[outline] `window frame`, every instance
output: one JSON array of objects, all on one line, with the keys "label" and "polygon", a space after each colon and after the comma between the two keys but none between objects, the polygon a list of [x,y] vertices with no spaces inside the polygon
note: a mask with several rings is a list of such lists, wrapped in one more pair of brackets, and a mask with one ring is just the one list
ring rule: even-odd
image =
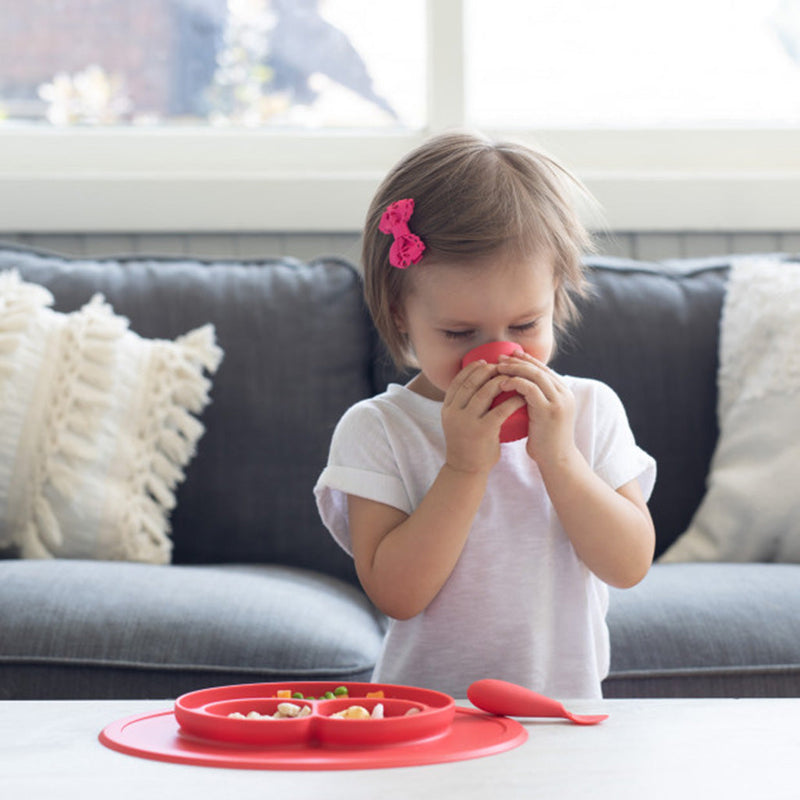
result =
[{"label": "window frame", "polygon": [[[0,125],[0,232],[346,232],[359,230],[370,198],[387,169],[402,155],[433,133],[465,125],[463,0],[427,0],[428,125],[425,130],[400,133],[383,132],[233,130],[229,129],[49,128]],[[485,131],[488,135],[514,138],[540,146],[563,160],[588,186],[604,210],[602,225],[616,231],[800,231],[800,128],[780,128]]]}]

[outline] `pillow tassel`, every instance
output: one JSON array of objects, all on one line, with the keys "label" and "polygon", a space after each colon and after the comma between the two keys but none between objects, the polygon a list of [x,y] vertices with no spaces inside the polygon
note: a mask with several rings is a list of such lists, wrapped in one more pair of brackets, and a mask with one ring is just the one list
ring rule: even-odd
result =
[{"label": "pillow tassel", "polygon": [[53,305],[54,300],[53,295],[43,286],[36,284],[23,282],[17,270],[0,271],[0,312],[2,312],[2,321],[0,321],[0,330],[5,330],[7,326],[19,326],[22,330],[26,329],[32,312],[40,308]]},{"label": "pillow tassel", "polygon": [[51,554],[63,545],[63,537],[58,520],[53,512],[49,502],[44,496],[40,495],[36,499],[34,503],[34,518],[36,525],[36,534],[42,546]]},{"label": "pillow tassel", "polygon": [[157,443],[160,450],[171,460],[177,465],[183,465],[190,459],[193,452],[193,443],[183,438],[174,431],[169,429],[164,429],[158,434]]},{"label": "pillow tassel", "polygon": [[168,527],[161,509],[157,503],[151,499],[147,502],[141,503],[135,514],[137,518],[132,526],[137,532],[136,538],[126,544],[126,557],[153,563],[168,563],[171,551],[171,543],[167,535]]},{"label": "pillow tassel", "polygon": [[80,473],[75,470],[66,460],[52,458],[47,461],[47,469],[46,482],[65,499],[71,498],[77,490],[81,478]]},{"label": "pillow tassel", "polygon": [[180,405],[185,407],[194,413],[198,413],[208,404],[211,382],[203,378],[191,380],[194,375],[184,376],[184,378],[175,389],[173,393],[173,399]]},{"label": "pillow tassel", "polygon": [[92,336],[99,344],[103,340],[117,340],[129,329],[129,322],[127,318],[116,314],[111,306],[102,294],[96,293],[80,311],[91,321],[92,331]]},{"label": "pillow tassel", "polygon": [[[97,456],[97,448],[91,444],[91,440],[84,437],[73,432],[76,426],[76,420],[72,419],[79,415],[70,415],[70,417],[66,422],[65,430],[60,433],[58,441],[60,453],[68,463],[76,461],[91,461]],[[77,427],[81,427],[78,423]]]},{"label": "pillow tassel", "polygon": [[201,437],[204,432],[204,428],[203,424],[182,407],[174,407],[169,416],[169,421],[184,438],[190,441],[196,441]]},{"label": "pillow tassel", "polygon": [[171,511],[175,506],[175,498],[173,493],[170,488],[164,480],[154,472],[151,472],[145,480],[145,486],[147,490],[152,496],[155,501],[163,508]]},{"label": "pillow tassel", "polygon": [[215,335],[215,327],[211,324],[207,324],[177,338],[176,343],[180,344],[187,357],[210,373],[215,373],[223,359],[223,350],[216,344]]},{"label": "pillow tassel", "polygon": [[90,404],[86,404],[81,397],[76,395],[76,405],[66,422],[66,426],[68,431],[76,436],[87,440],[91,435],[95,424],[93,415],[89,411]]},{"label": "pillow tassel", "polygon": [[46,549],[39,537],[39,531],[34,521],[30,521],[25,527],[25,533],[20,548],[20,555],[22,558],[39,559],[50,559],[54,558],[53,553]]},{"label": "pillow tassel", "polygon": [[151,461],[151,469],[170,489],[174,489],[179,482],[183,480],[184,476],[183,470],[159,451],[154,451]]},{"label": "pillow tassel", "polygon": [[149,538],[147,546],[140,542],[140,549],[134,551],[134,557],[138,560],[164,564],[169,563],[172,547],[172,545],[168,538],[169,527],[164,523],[161,517],[158,521],[149,532]]},{"label": "pillow tassel", "polygon": [[148,430],[155,431],[147,443],[140,438],[140,446],[146,447],[151,455],[145,462],[145,472],[130,477],[147,492],[149,502],[146,508],[138,508],[138,524],[133,529],[139,532],[127,546],[129,557],[135,557],[144,552],[148,553],[147,560],[153,560],[152,547],[156,545],[159,553],[168,559],[171,546],[167,535],[169,528],[163,512],[173,510],[176,501],[173,489],[184,480],[184,468],[194,455],[197,444],[206,427],[189,412],[200,413],[208,403],[211,381],[204,376],[203,369],[214,372],[221,361],[223,352],[215,343],[215,330],[213,325],[206,325],[175,339],[178,353],[161,350],[158,357],[161,361],[152,372],[160,377],[159,391],[151,395],[152,406],[142,410],[144,420],[157,421],[157,425],[148,425]]}]

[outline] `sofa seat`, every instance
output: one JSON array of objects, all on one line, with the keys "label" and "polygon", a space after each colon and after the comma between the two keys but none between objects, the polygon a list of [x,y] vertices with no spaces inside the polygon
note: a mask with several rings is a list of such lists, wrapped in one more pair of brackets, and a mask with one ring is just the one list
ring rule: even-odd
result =
[{"label": "sofa seat", "polygon": [[297,568],[258,565],[162,566],[117,562],[51,560],[3,561],[0,601],[5,621],[0,646],[0,699],[173,697],[186,691],[219,684],[293,680],[368,681],[385,631],[382,620],[357,588],[341,580]]},{"label": "sofa seat", "polygon": [[644,580],[631,590],[612,590],[608,620],[611,639],[612,668],[603,688],[605,697],[709,697],[800,696],[800,565],[768,563],[685,563],[654,565]]}]

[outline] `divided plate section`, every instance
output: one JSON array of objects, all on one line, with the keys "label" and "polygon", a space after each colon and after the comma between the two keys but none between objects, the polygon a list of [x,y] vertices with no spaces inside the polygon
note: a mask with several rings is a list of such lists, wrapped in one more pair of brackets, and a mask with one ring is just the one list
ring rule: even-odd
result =
[{"label": "divided plate section", "polygon": [[[357,746],[384,746],[439,737],[449,731],[455,715],[455,700],[448,695],[430,690],[390,684],[346,683],[347,696],[317,700],[341,686],[325,682],[248,684],[215,687],[185,694],[175,701],[174,714],[183,731],[201,739],[244,744],[284,746],[288,745]],[[334,715],[355,706],[363,708],[370,714],[369,718],[339,718]],[[291,704],[302,712],[302,716],[274,718],[273,714],[288,709],[282,704]],[[303,694],[303,699],[277,697],[279,691]],[[375,708],[380,705],[384,715],[374,719]],[[383,698],[366,696],[379,691],[385,693]]]}]

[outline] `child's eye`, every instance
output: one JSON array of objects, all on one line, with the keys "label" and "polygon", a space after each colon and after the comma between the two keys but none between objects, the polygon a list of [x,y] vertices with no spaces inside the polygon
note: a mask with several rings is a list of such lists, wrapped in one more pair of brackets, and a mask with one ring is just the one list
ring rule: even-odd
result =
[{"label": "child's eye", "polygon": [[538,324],[538,320],[533,320],[533,321],[519,325],[513,326],[512,325],[510,329],[518,333],[527,331],[533,329]]},{"label": "child's eye", "polygon": [[473,335],[474,331],[470,330],[457,331],[449,330],[444,330],[443,332],[448,339],[453,339],[455,340],[468,338]]}]

